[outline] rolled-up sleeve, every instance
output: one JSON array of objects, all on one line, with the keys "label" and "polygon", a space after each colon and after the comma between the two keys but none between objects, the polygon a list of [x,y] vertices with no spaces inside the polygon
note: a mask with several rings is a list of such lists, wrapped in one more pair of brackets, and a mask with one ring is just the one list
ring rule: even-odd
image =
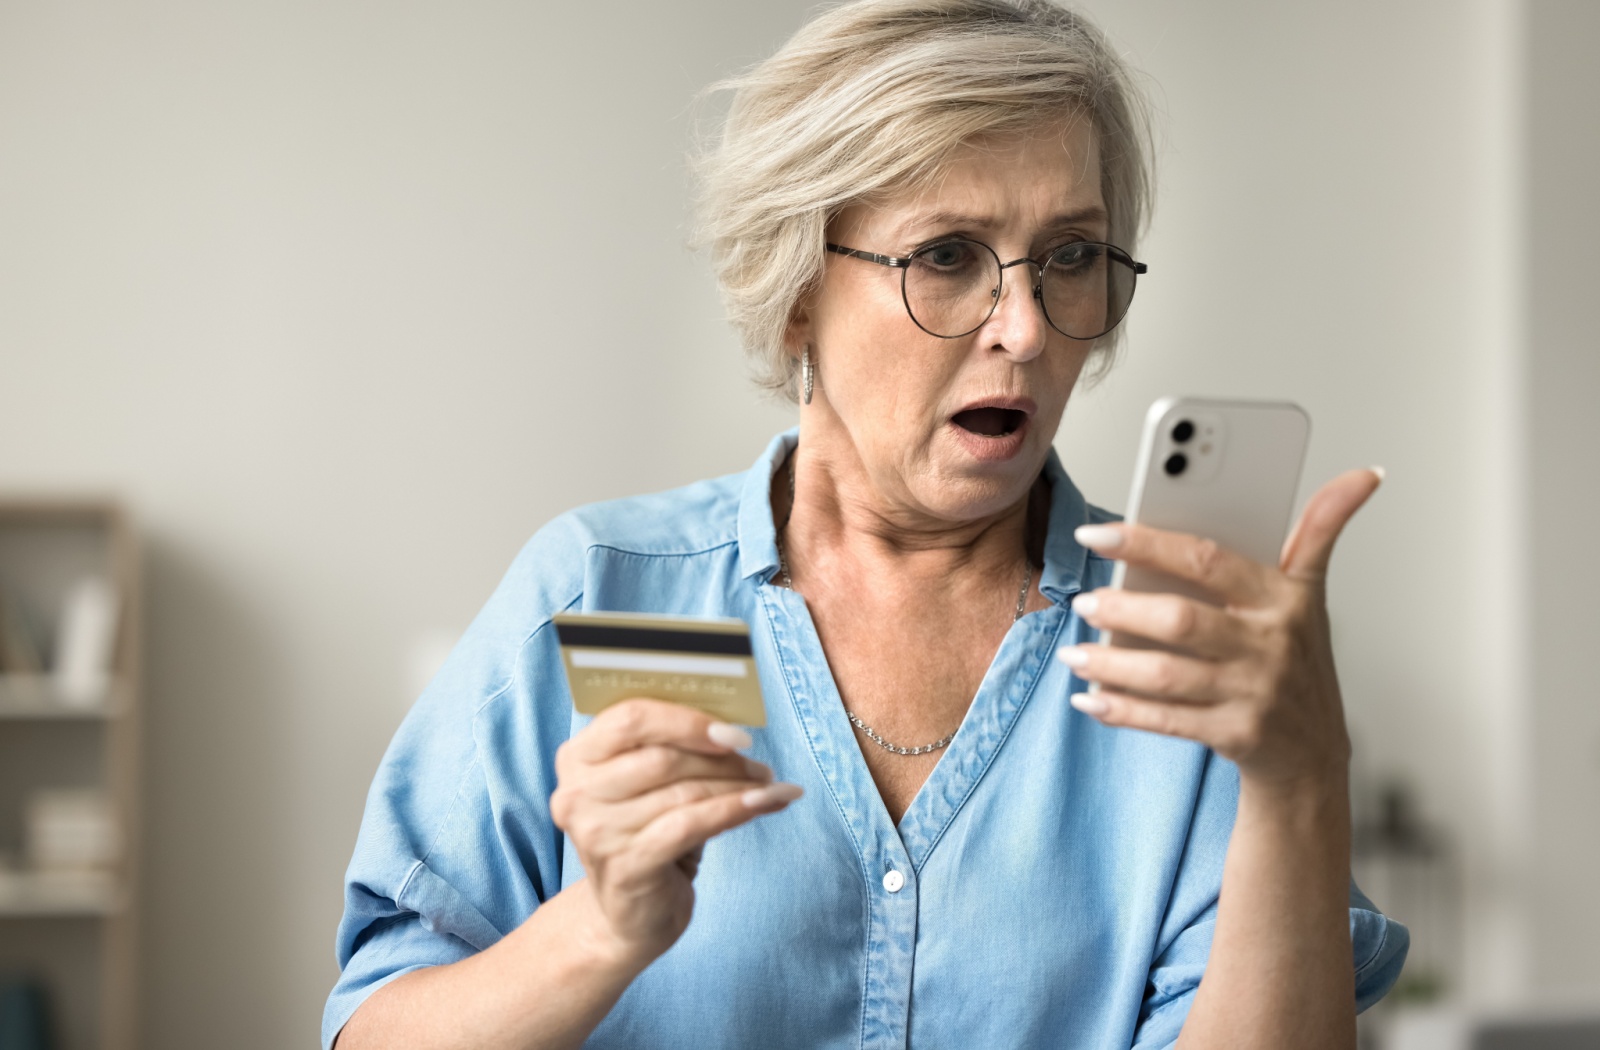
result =
[{"label": "rolled-up sleeve", "polygon": [[[1168,911],[1169,923],[1151,970],[1132,1050],[1161,1050],[1175,1045],[1204,973],[1215,931],[1222,867],[1237,805],[1238,779],[1236,766],[1212,754],[1182,862],[1180,876]],[[1399,977],[1410,941],[1406,927],[1383,915],[1352,881],[1350,885],[1350,923],[1357,1011],[1365,1010],[1385,995]]]},{"label": "rolled-up sleeve", "polygon": [[[1215,926],[1215,912],[1213,908],[1205,919],[1184,930],[1155,963],[1134,1050],[1160,1050],[1174,1045],[1192,1004],[1207,962]],[[1410,941],[1407,927],[1379,913],[1352,882],[1351,891],[1350,926],[1356,982],[1356,1003],[1358,1012],[1365,1010],[1381,999],[1398,979]]]},{"label": "rolled-up sleeve", "polygon": [[1390,990],[1399,978],[1409,947],[1409,932],[1404,925],[1382,914],[1352,881],[1350,919],[1355,970],[1357,1010],[1362,1012],[1375,1004]]}]

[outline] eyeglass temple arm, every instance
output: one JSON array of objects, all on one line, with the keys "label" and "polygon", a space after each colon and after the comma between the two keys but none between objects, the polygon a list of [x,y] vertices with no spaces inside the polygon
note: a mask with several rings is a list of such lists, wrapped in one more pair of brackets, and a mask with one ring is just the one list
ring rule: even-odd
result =
[{"label": "eyeglass temple arm", "polygon": [[909,265],[911,258],[898,258],[849,248],[828,242],[825,246],[828,251],[868,261],[888,267],[903,268]]},{"label": "eyeglass temple arm", "polygon": [[1106,244],[1105,247],[1111,248],[1115,253],[1122,257],[1117,261],[1122,262],[1130,267],[1135,275],[1142,275],[1149,272],[1149,268],[1146,263],[1135,261],[1122,250],[1114,245]]}]

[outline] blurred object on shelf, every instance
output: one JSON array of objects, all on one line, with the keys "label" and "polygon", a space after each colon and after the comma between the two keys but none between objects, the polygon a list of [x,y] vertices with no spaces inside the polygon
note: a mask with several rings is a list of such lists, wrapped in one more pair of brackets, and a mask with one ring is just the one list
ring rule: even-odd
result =
[{"label": "blurred object on shelf", "polygon": [[37,637],[19,599],[4,588],[0,588],[0,674],[37,674],[43,671],[44,663]]},{"label": "blurred object on shelf", "polygon": [[1461,877],[1456,855],[1443,831],[1427,823],[1419,814],[1410,791],[1402,784],[1391,780],[1378,787],[1375,807],[1355,826],[1351,869],[1358,885],[1382,911],[1408,927],[1412,940],[1401,977],[1383,1002],[1388,1010],[1406,1004],[1436,1002],[1455,989],[1461,942]]},{"label": "blurred object on shelf", "polygon": [[55,1044],[51,1038],[46,1013],[45,997],[41,988],[35,983],[20,979],[0,980],[0,1050],[53,1050]]},{"label": "blurred object on shelf", "polygon": [[25,820],[25,849],[30,867],[39,872],[107,872],[114,868],[121,854],[121,838],[110,799],[104,791],[95,789],[50,789],[36,791],[27,798]]},{"label": "blurred object on shelf", "polygon": [[52,670],[57,694],[67,704],[88,706],[104,696],[109,683],[116,643],[118,604],[115,588],[104,578],[91,576],[81,579],[68,590],[63,602],[55,644]]},{"label": "blurred object on shelf", "polygon": [[70,870],[41,872],[0,870],[0,918],[113,916],[123,911],[127,904],[127,894],[119,890],[114,874],[109,872],[92,870],[76,871]]},{"label": "blurred object on shelf", "polygon": [[59,693],[53,676],[42,674],[0,674],[0,719],[88,719],[117,716],[125,707],[125,686],[114,679],[105,683],[105,688],[95,695],[86,697],[80,694],[73,703],[64,700]]}]

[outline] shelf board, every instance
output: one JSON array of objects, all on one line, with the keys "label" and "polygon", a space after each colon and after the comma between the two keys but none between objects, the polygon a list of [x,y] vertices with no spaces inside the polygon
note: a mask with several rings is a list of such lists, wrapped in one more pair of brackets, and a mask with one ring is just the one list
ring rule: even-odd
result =
[{"label": "shelf board", "polygon": [[26,872],[0,871],[0,918],[67,917],[96,917],[113,915],[122,910],[123,896],[111,875],[102,873],[49,874]]},{"label": "shelf board", "polygon": [[115,717],[123,710],[125,692],[119,683],[114,681],[101,695],[86,703],[71,703],[60,698],[48,674],[0,674],[0,719],[69,720],[94,720]]}]

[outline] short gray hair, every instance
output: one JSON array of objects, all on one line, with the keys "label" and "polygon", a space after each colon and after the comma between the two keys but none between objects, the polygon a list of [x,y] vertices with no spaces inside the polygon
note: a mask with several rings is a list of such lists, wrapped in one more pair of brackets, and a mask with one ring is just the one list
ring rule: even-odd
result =
[{"label": "short gray hair", "polygon": [[[778,52],[746,72],[712,87],[734,93],[719,141],[696,158],[700,185],[698,243],[708,247],[730,317],[755,363],[755,379],[765,388],[795,397],[796,361],[784,348],[784,334],[798,302],[818,285],[822,274],[826,224],[846,206],[925,183],[958,146],[980,134],[1026,130],[1077,112],[1090,116],[1102,156],[1101,187],[1110,222],[1109,240],[1133,254],[1150,212],[1153,186],[1150,110],[1128,67],[1086,17],[1044,0],[859,0],[830,9],[800,29]],[[1108,369],[1121,328],[1100,340],[1086,374],[1090,380]]]}]

